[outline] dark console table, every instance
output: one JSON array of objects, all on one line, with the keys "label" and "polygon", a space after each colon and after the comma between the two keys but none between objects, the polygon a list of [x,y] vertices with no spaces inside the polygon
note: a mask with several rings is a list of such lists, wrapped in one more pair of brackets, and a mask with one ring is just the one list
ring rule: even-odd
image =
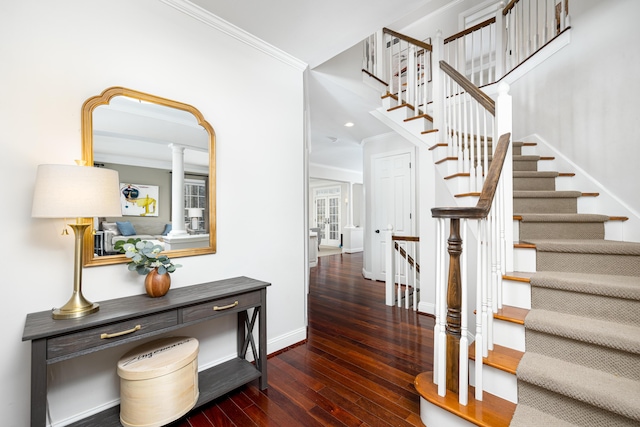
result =
[{"label": "dark console table", "polygon": [[[151,298],[146,295],[138,295],[99,302],[100,308],[98,312],[78,319],[53,320],[49,311],[27,314],[22,341],[31,341],[31,426],[46,426],[47,365],[127,343],[133,342],[180,329],[184,327],[233,313],[237,313],[237,357],[200,373],[198,378],[200,395],[196,407],[200,406],[226,393],[258,378],[260,389],[267,389],[266,318],[266,287],[271,284],[245,277],[230,279],[173,289],[162,298]],[[120,426],[119,407],[115,407],[73,424],[73,426]],[[250,344],[255,363],[249,363],[245,357]],[[254,339],[253,330],[258,319],[258,344]],[[248,309],[254,309],[250,316]]]}]

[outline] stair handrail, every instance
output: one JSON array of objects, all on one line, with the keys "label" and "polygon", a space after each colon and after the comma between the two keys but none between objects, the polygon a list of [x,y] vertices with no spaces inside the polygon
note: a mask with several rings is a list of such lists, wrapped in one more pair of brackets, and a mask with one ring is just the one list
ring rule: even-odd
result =
[{"label": "stair handrail", "polygon": [[403,34],[395,31],[385,27],[383,29],[383,33],[388,34],[392,36],[405,41],[414,45],[422,48],[429,51],[432,51],[432,45],[428,43],[419,40]]},{"label": "stair handrail", "polygon": [[[378,75],[377,81],[387,81],[387,92],[396,98],[398,105],[407,105],[413,112],[414,117],[426,114],[427,105],[432,101],[431,84],[432,65],[431,56],[433,48],[431,44],[411,37],[387,28],[383,28],[379,37],[371,37],[364,43],[377,51],[375,53],[369,52],[365,47],[365,57],[374,58],[385,55],[384,63],[386,64],[383,69],[378,65],[367,62],[366,66],[382,71],[383,75]],[[380,45],[388,48],[381,49]]]},{"label": "stair handrail", "polygon": [[482,91],[478,87],[472,83],[454,68],[443,60],[440,60],[439,67],[447,74],[489,112],[495,116],[495,101]]},{"label": "stair handrail", "polygon": [[478,30],[495,23],[496,21],[496,17],[493,17],[471,27],[465,29],[444,39],[445,44],[456,40],[472,33]]},{"label": "stair handrail", "polygon": [[459,404],[466,405],[468,401],[468,356],[467,319],[468,303],[466,251],[462,249],[466,241],[467,220],[478,220],[476,288],[476,318],[475,353],[480,356],[476,357],[475,382],[477,400],[482,400],[482,359],[486,357],[491,340],[492,320],[490,302],[487,297],[491,292],[488,276],[495,274],[492,270],[495,266],[491,258],[496,255],[497,245],[488,229],[495,226],[496,219],[491,217],[491,212],[496,209],[497,194],[505,160],[509,152],[510,133],[505,133],[500,137],[479,198],[475,207],[440,207],[432,208],[432,217],[437,220],[437,245],[444,250],[445,219],[450,219],[450,227],[447,250],[449,257],[448,279],[445,284],[444,275],[445,260],[440,249],[438,253],[436,288],[436,324],[434,328],[434,381],[438,386],[438,393],[441,397],[446,395],[447,390],[458,394]]},{"label": "stair handrail", "polygon": [[493,154],[493,159],[486,175],[485,181],[479,198],[475,207],[437,207],[431,209],[433,218],[447,218],[451,219],[455,218],[460,219],[464,218],[471,219],[485,219],[489,213],[493,202],[504,162],[507,154],[510,138],[510,133],[506,133],[500,137],[498,144]]}]

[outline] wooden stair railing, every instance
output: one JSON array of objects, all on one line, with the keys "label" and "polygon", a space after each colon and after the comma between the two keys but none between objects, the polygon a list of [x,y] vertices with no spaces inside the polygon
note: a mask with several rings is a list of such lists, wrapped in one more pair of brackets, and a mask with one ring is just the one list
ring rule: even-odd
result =
[{"label": "wooden stair railing", "polygon": [[386,233],[385,240],[390,242],[387,247],[385,281],[385,290],[386,294],[385,299],[387,305],[395,305],[409,309],[418,310],[419,282],[420,267],[417,261],[418,249],[420,238],[416,236],[405,236],[393,235],[391,228],[384,233]]},{"label": "wooden stair railing", "polygon": [[409,105],[413,107],[413,113],[414,117],[427,113],[426,108],[428,103],[432,101],[430,90],[431,84],[431,54],[433,49],[431,44],[416,39],[384,27],[382,31],[384,38],[388,40],[385,44],[390,47],[384,51],[386,56],[385,62],[388,66],[388,73],[386,77],[388,84],[388,92],[397,96],[399,105]]},{"label": "wooden stair railing", "polygon": [[450,219],[450,233],[448,241],[449,264],[446,300],[446,388],[454,393],[465,392],[459,390],[460,354],[462,306],[462,299],[466,297],[463,293],[461,280],[460,259],[463,241],[460,235],[460,220],[465,219],[473,219],[477,220],[486,219],[489,214],[498,184],[510,141],[510,132],[501,136],[493,155],[493,160],[488,170],[481,194],[475,207],[440,207],[432,209],[432,217],[440,219]]}]

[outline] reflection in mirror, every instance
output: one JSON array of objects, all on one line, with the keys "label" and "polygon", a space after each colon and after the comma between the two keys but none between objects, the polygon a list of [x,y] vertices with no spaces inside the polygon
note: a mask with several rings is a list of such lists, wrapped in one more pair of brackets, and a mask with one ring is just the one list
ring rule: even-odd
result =
[{"label": "reflection in mirror", "polygon": [[88,266],[127,262],[126,258],[115,249],[117,241],[133,238],[152,241],[163,246],[168,256],[175,257],[212,253],[216,251],[215,206],[215,136],[212,128],[197,109],[189,105],[120,87],[106,89],[101,95],[87,99],[82,109],[83,157],[87,164],[117,170],[120,178],[122,217],[86,219],[94,224],[95,233],[85,235],[84,264]]}]

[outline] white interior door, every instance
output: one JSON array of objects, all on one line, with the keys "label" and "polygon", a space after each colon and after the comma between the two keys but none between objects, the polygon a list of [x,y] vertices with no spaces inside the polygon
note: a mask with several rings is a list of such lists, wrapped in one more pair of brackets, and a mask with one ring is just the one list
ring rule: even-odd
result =
[{"label": "white interior door", "polygon": [[412,153],[406,152],[393,155],[374,157],[373,161],[374,185],[372,199],[374,210],[372,214],[372,272],[375,280],[385,281],[385,254],[387,242],[385,240],[385,231],[390,224],[393,228],[394,234],[410,236],[414,234],[413,195],[413,178],[411,166],[412,160]]},{"label": "white interior door", "polygon": [[314,198],[314,217],[316,222],[316,226],[320,228],[320,244],[324,246],[332,246],[339,247],[341,235],[341,191],[338,186],[333,188],[316,190]]}]

